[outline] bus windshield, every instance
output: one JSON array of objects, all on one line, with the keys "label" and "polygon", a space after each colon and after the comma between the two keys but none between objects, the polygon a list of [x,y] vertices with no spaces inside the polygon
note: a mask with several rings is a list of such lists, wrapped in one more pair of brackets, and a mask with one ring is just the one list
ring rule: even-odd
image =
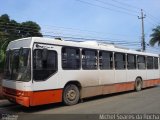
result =
[{"label": "bus windshield", "polygon": [[30,49],[28,48],[23,48],[21,49],[9,50],[6,52],[6,56],[5,71],[4,78],[9,80],[22,81],[26,82],[31,80],[31,69],[30,60],[31,62],[30,57]]}]

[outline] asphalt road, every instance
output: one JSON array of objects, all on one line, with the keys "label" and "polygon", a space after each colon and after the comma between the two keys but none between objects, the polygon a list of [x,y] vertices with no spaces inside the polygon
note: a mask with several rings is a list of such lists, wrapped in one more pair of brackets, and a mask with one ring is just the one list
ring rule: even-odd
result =
[{"label": "asphalt road", "polygon": [[[1,100],[0,103],[0,113],[6,114],[11,113],[15,115],[17,115],[17,114],[23,118],[28,120],[37,118],[40,120],[45,118],[45,120],[48,118],[49,119],[54,116],[52,115],[55,114],[61,114],[57,116],[55,115],[58,118],[60,115],[62,118],[63,114],[80,114],[86,115],[91,114],[99,115],[97,114],[150,114],[154,113],[155,114],[160,114],[160,85],[156,87],[148,88],[143,90],[139,92],[132,91],[102,96],[95,97],[87,99],[86,99],[82,102],[76,105],[72,106],[65,106],[61,103],[41,106],[29,108],[25,108],[19,105],[12,104],[5,100]],[[98,116],[83,116],[84,118],[89,119],[93,119],[92,117],[99,119]],[[79,115],[74,115],[74,119],[81,118],[77,116]],[[67,115],[69,119],[72,115]],[[68,119],[67,118],[65,115],[66,119]]]}]

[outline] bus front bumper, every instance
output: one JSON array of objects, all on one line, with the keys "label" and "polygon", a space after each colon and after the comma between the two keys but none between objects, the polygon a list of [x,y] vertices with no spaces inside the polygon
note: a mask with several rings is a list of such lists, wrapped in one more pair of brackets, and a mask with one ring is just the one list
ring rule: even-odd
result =
[{"label": "bus front bumper", "polygon": [[29,97],[20,96],[16,96],[8,94],[3,92],[3,96],[10,101],[17,103],[23,106],[29,107],[30,103],[29,105],[30,102],[28,101],[30,101],[29,98]]}]

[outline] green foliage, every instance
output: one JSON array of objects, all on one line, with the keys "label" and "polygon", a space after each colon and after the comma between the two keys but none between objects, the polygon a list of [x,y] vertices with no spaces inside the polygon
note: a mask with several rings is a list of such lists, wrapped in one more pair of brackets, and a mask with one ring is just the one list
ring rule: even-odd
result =
[{"label": "green foliage", "polygon": [[159,47],[160,45],[160,26],[158,26],[152,30],[154,32],[149,36],[151,36],[150,45],[153,46],[156,44],[158,44]]},{"label": "green foliage", "polygon": [[6,49],[9,42],[14,40],[17,39],[27,37],[41,37],[43,36],[40,32],[41,29],[39,25],[36,23],[32,21],[28,21],[20,23],[16,22],[18,21],[12,20],[11,20],[9,16],[6,14],[0,16],[0,70],[3,69],[4,64],[5,52]]},{"label": "green foliage", "polygon": [[41,30],[39,29],[41,29],[39,25],[34,22],[30,21],[28,21],[26,22],[21,23],[20,27],[24,29],[21,31],[22,38],[23,37],[32,37],[37,36],[42,37],[42,35],[40,32],[36,32]]}]

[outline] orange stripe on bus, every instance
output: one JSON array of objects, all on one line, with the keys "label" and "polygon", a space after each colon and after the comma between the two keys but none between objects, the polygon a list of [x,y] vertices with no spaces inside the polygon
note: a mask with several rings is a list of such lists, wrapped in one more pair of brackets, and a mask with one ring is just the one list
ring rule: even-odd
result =
[{"label": "orange stripe on bus", "polygon": [[[117,83],[109,85],[104,85],[102,89],[103,89],[103,94],[108,94],[112,93],[121,92],[125,91],[134,90],[135,86],[135,81],[131,82],[121,83]],[[143,80],[143,88],[154,86],[160,84],[160,79],[154,79],[150,80]]]},{"label": "orange stripe on bus", "polygon": [[154,86],[160,84],[160,79],[155,79],[151,80],[144,80],[143,83],[143,88],[148,87]]},{"label": "orange stripe on bus", "polygon": [[33,92],[31,97],[30,100],[30,106],[33,106],[46,104],[53,103],[62,102],[62,89],[57,89],[59,90],[55,90],[41,91]]},{"label": "orange stripe on bus", "polygon": [[64,90],[60,89],[54,90],[36,91],[22,91],[9,88],[3,87],[3,93],[4,97],[5,97],[10,100],[27,107],[32,106],[47,104],[52,103],[62,102],[62,91]]},{"label": "orange stripe on bus", "polygon": [[[63,90],[61,89],[52,90],[36,91],[22,91],[8,88],[4,87],[3,88],[3,95],[8,99],[12,101],[18,102],[17,103],[27,107],[31,106],[35,106],[40,105],[52,103],[62,102],[62,98]],[[99,95],[104,94],[108,94],[113,93],[126,91],[133,90],[135,86],[135,82],[133,81],[134,82],[118,83],[109,85],[105,85],[92,87],[88,87],[85,91],[82,91],[85,93],[84,97],[90,97],[90,95],[94,96],[98,94],[95,94],[95,95],[86,90],[93,89],[96,87],[102,87],[101,91],[99,91]],[[155,79],[151,80],[143,80],[143,88],[154,86],[160,84],[160,79]],[[95,90],[89,90],[92,92]],[[83,92],[81,98],[82,97],[83,99]]]},{"label": "orange stripe on bus", "polygon": [[109,85],[105,85],[101,87],[103,87],[102,90],[103,88],[103,93],[101,94],[107,94],[121,92],[125,91],[134,90],[134,82],[128,82],[126,83],[117,83]]}]

